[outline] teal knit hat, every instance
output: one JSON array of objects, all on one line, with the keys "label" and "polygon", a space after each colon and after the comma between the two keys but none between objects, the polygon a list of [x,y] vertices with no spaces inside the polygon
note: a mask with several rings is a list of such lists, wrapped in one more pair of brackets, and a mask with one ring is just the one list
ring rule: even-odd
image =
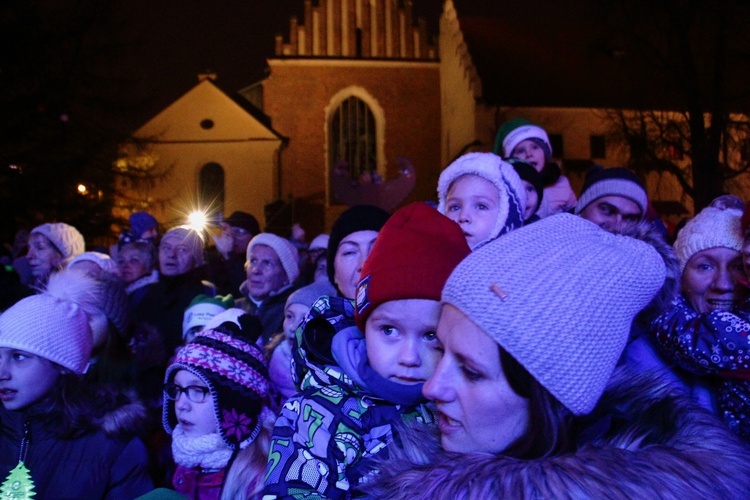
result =
[{"label": "teal knit hat", "polygon": [[540,127],[523,118],[515,118],[505,122],[498,130],[495,139],[492,151],[496,154],[506,158],[511,156],[513,151],[517,145],[525,140],[530,139],[538,143],[545,151],[546,161],[550,161],[552,154],[552,146],[546,131]]}]

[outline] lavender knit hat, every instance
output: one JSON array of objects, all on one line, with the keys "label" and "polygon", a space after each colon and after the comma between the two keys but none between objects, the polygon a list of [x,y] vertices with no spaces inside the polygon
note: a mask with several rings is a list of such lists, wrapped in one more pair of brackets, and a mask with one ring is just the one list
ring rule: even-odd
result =
[{"label": "lavender knit hat", "polygon": [[519,362],[542,385],[572,413],[582,415],[592,411],[600,397],[626,344],[634,316],[648,304],[663,284],[666,272],[663,260],[652,246],[630,237],[612,234],[584,219],[570,214],[558,214],[527,226],[489,243],[471,254],[457,266],[444,287],[442,301],[457,308]]},{"label": "lavender knit hat", "polygon": [[464,175],[470,174],[479,176],[488,180],[498,189],[499,195],[500,208],[495,226],[488,240],[479,243],[472,250],[493,239],[523,225],[523,215],[526,202],[525,187],[512,165],[492,153],[469,153],[460,157],[443,170],[439,178],[437,191],[439,200],[438,211],[446,215],[446,200],[448,191],[455,180]]},{"label": "lavender knit hat", "polygon": [[743,234],[741,226],[742,211],[731,208],[722,209],[710,206],[705,208],[697,215],[686,223],[680,231],[674,244],[674,248],[680,263],[680,269],[683,270],[691,257],[697,253],[711,248],[722,247],[729,248],[741,252],[743,245]]},{"label": "lavender knit hat", "polygon": [[279,259],[287,277],[289,284],[293,283],[299,275],[299,254],[296,248],[288,240],[271,233],[261,233],[252,238],[248,246],[246,256],[248,263],[252,249],[256,245],[265,245],[271,248],[276,254]]},{"label": "lavender knit hat", "polygon": [[30,234],[36,233],[45,236],[60,253],[63,257],[65,263],[85,250],[85,246],[84,239],[80,232],[74,227],[65,223],[48,223],[35,227]]},{"label": "lavender knit hat", "polygon": [[[86,309],[92,310],[96,301],[96,281],[82,273],[67,273],[63,272],[52,275],[46,289],[40,293],[21,300],[0,315],[0,347],[18,349],[44,358],[79,374],[83,374],[87,368],[93,345],[92,333]],[[87,301],[86,305],[80,304],[81,300]]]}]

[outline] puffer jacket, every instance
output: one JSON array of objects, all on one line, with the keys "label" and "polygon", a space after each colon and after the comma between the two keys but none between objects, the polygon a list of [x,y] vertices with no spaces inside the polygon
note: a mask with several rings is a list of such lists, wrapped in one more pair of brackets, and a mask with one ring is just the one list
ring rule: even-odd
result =
[{"label": "puffer jacket", "polygon": [[24,411],[10,411],[0,408],[0,486],[19,462],[24,426],[28,426],[28,448],[25,463],[34,484],[35,499],[133,499],[152,490],[153,486],[147,472],[147,455],[145,445],[134,434],[144,426],[145,410],[141,404],[118,398],[117,404],[98,421],[97,429],[74,439],[60,440],[49,430],[56,424],[46,415],[42,414],[33,406]]},{"label": "puffer jacket", "polygon": [[609,423],[571,452],[532,460],[523,460],[477,453],[469,454],[447,453],[440,448],[439,436],[424,429],[409,429],[399,434],[404,448],[392,448],[390,460],[379,464],[379,474],[364,489],[373,498],[426,498],[476,499],[497,498],[530,499],[614,499],[653,498],[683,500],[725,498],[745,499],[750,497],[750,448],[711,414],[698,406],[686,395],[675,392],[669,383],[650,375],[637,374],[620,367],[611,380],[603,397],[587,421]]},{"label": "puffer jacket", "polygon": [[339,341],[345,338],[348,346],[365,347],[354,323],[353,301],[340,297],[321,297],[313,306],[309,315],[297,330],[293,355],[293,367],[301,392],[287,400],[274,426],[265,481],[264,498],[347,498],[352,496],[352,490],[372,474],[371,459],[376,456],[385,457],[393,440],[392,426],[401,422],[423,423],[434,421],[433,415],[423,403],[420,388],[416,387],[419,403],[413,405],[396,403],[378,396],[367,388],[367,383],[356,369],[357,363],[340,363],[336,360],[344,361]]}]

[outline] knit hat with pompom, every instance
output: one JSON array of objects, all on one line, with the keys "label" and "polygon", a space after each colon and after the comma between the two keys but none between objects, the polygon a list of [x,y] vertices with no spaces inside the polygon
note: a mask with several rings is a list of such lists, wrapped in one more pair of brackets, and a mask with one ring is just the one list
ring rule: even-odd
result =
[{"label": "knit hat with pompom", "polygon": [[97,295],[97,285],[94,279],[81,272],[69,271],[62,271],[51,276],[46,288],[40,293],[19,301],[0,316],[0,347],[18,349],[46,359],[68,369],[77,374],[83,374],[87,367],[93,346],[92,332],[89,322],[89,312],[96,309]]}]

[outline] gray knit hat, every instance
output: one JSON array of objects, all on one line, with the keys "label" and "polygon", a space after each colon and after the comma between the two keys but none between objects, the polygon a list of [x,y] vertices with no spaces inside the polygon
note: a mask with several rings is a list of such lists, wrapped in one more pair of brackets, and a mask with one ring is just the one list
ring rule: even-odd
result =
[{"label": "gray knit hat", "polygon": [[247,261],[249,261],[252,248],[256,245],[265,245],[273,249],[280,261],[290,284],[294,282],[299,275],[299,255],[297,249],[286,239],[271,233],[260,233],[254,237],[250,242],[247,249],[246,256]]},{"label": "gray knit hat", "polygon": [[327,281],[319,281],[300,288],[288,296],[285,306],[285,309],[291,304],[299,303],[309,308],[311,308],[313,304],[319,297],[328,295],[329,297],[336,294],[335,288]]},{"label": "gray knit hat", "polygon": [[666,272],[663,260],[652,246],[636,239],[607,232],[587,220],[568,214],[558,214],[522,228],[492,242],[474,252],[458,265],[446,283],[442,297],[443,302],[455,306],[517,360],[542,385],[576,416],[590,413],[599,399],[625,346],[634,316],[646,306],[663,284]]},{"label": "gray knit hat", "polygon": [[65,263],[85,250],[85,246],[84,239],[80,232],[74,227],[65,223],[48,223],[35,227],[30,234],[38,233],[46,237],[59,252],[63,257]]},{"label": "gray knit hat", "polygon": [[697,215],[686,223],[684,227],[679,231],[674,247],[680,263],[680,269],[683,270],[691,257],[697,253],[711,248],[722,247],[729,248],[741,252],[743,245],[743,234],[741,226],[742,211],[731,208],[723,209],[710,206],[705,208]]},{"label": "gray knit hat", "polygon": [[648,205],[648,199],[646,191],[641,181],[635,174],[625,167],[617,167],[607,168],[597,165],[592,165],[587,172],[582,191],[575,208],[574,213],[579,214],[591,203],[605,196],[619,196],[633,201],[641,210],[641,220],[646,212]]},{"label": "gray knit hat", "polygon": [[[438,210],[442,214],[446,215],[446,200],[448,191],[455,180],[464,175],[476,175],[488,180],[498,189],[499,195],[500,208],[495,226],[488,240],[491,240],[523,225],[523,215],[526,202],[525,188],[519,176],[511,165],[493,153],[468,153],[458,158],[442,171],[439,178],[437,190],[439,199]],[[485,242],[481,242],[474,247],[478,247]]]}]

